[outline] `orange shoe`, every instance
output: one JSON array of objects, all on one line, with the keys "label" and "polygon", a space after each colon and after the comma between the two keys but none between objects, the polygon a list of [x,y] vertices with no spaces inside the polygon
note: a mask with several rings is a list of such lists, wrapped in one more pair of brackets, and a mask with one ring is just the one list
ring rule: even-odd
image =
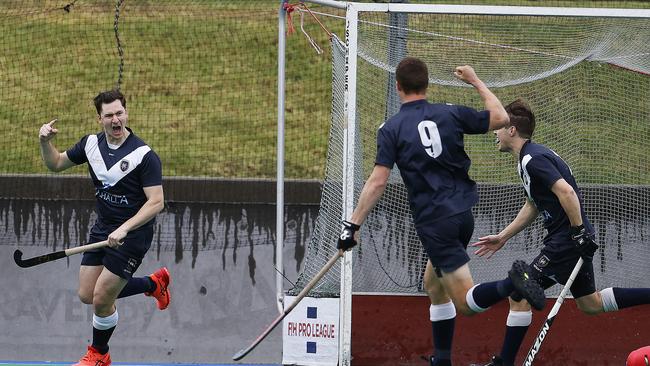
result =
[{"label": "orange shoe", "polygon": [[152,292],[145,292],[145,296],[153,296],[157,301],[157,306],[161,311],[167,308],[170,302],[170,293],[168,287],[171,281],[171,277],[169,272],[166,267],[162,267],[149,276],[156,284],[156,289]]},{"label": "orange shoe", "polygon": [[99,353],[94,347],[88,345],[88,350],[86,354],[79,360],[79,362],[71,366],[109,366],[112,362],[109,353],[103,354]]}]

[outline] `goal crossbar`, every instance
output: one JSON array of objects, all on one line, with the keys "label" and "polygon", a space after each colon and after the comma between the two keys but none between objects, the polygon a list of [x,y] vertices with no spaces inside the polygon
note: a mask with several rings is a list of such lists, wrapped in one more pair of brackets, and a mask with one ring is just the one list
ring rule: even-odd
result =
[{"label": "goal crossbar", "polygon": [[305,2],[341,9],[352,7],[357,11],[380,12],[412,13],[450,14],[483,15],[522,16],[545,16],[568,17],[590,17],[613,18],[650,18],[650,10],[642,9],[589,8],[536,7],[518,6],[461,5],[435,4],[414,4],[392,3],[363,3],[328,0],[305,0]]}]

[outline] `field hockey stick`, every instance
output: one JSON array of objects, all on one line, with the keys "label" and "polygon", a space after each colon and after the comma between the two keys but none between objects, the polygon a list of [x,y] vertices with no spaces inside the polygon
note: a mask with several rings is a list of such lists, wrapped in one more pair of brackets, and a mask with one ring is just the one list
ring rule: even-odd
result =
[{"label": "field hockey stick", "polygon": [[523,366],[532,366],[532,363],[536,355],[539,351],[544,340],[564,300],[568,290],[569,290],[584,262],[582,257],[580,257],[556,301],[553,307],[550,311],[545,322],[537,336],[524,361]]},{"label": "field hockey stick", "polygon": [[108,240],[100,242],[84,245],[43,255],[22,260],[23,251],[17,250],[14,253],[14,260],[19,267],[26,268],[31,267],[59,259],[91,250],[108,246]]},{"label": "field hockey stick", "polygon": [[341,249],[331,257],[327,263],[323,267],[314,277],[302,290],[296,297],[291,305],[286,308],[282,314],[277,318],[253,341],[251,345],[246,348],[241,350],[234,355],[233,355],[232,359],[236,361],[241,359],[254,349],[259,343],[267,337],[270,333],[293,309],[310,291],[317,283],[331,268],[344,253],[345,252]]}]

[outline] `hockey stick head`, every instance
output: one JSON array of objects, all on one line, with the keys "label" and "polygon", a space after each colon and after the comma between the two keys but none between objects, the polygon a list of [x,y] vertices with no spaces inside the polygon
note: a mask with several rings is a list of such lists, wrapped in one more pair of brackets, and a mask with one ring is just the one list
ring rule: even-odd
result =
[{"label": "hockey stick head", "polygon": [[249,349],[242,349],[232,356],[232,359],[235,361],[237,361],[243,358],[249,351]]},{"label": "hockey stick head", "polygon": [[14,260],[17,265],[23,268],[27,267],[22,259],[22,256],[23,254],[21,250],[15,250],[14,255]]},{"label": "hockey stick head", "polygon": [[60,251],[47,254],[23,260],[22,258],[23,252],[17,249],[14,253],[14,260],[17,265],[22,268],[26,268],[34,266],[62,258],[66,257],[65,251]]},{"label": "hockey stick head", "polygon": [[[259,336],[254,340],[250,346],[239,351],[234,355],[232,357],[233,360],[236,361],[240,360],[253,350],[256,346],[266,338],[276,326],[282,322],[282,321],[287,315],[293,307],[290,307],[290,309],[285,310],[285,312],[279,315]],[[294,306],[300,300],[299,298],[298,301],[294,302]]]}]

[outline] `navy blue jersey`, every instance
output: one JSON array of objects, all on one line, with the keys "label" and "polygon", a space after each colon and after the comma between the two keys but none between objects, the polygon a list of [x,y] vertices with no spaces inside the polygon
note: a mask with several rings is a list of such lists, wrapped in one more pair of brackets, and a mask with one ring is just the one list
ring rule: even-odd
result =
[{"label": "navy blue jersey", "polygon": [[543,217],[544,225],[548,232],[544,240],[548,250],[555,251],[560,251],[571,248],[575,245],[570,239],[570,222],[556,195],[552,192],[551,188],[558,179],[563,179],[572,186],[580,202],[583,223],[589,232],[593,233],[593,229],[585,214],[582,196],[570,168],[560,156],[545,146],[528,141],[523,146],[520,152],[518,167],[518,171],[524,187],[525,193]]},{"label": "navy blue jersey", "polygon": [[[160,160],[156,153],[129,129],[130,134],[118,149],[109,149],[104,132],[94,135],[86,135],[76,144],[66,152],[69,159],[76,164],[88,163],[89,172],[95,187],[96,207],[99,222],[114,229],[135,215],[147,200],[143,187],[162,185],[162,172]],[[142,227],[150,226],[154,223],[153,219]]]},{"label": "navy blue jersey", "polygon": [[468,210],[479,200],[475,182],[468,175],[471,162],[464,149],[464,134],[483,134],[489,130],[489,111],[479,112],[468,107],[444,104],[432,104],[423,99],[403,104],[399,112],[384,123],[378,131],[376,164],[392,168],[396,163],[408,191],[410,203],[416,226],[450,217]]}]

